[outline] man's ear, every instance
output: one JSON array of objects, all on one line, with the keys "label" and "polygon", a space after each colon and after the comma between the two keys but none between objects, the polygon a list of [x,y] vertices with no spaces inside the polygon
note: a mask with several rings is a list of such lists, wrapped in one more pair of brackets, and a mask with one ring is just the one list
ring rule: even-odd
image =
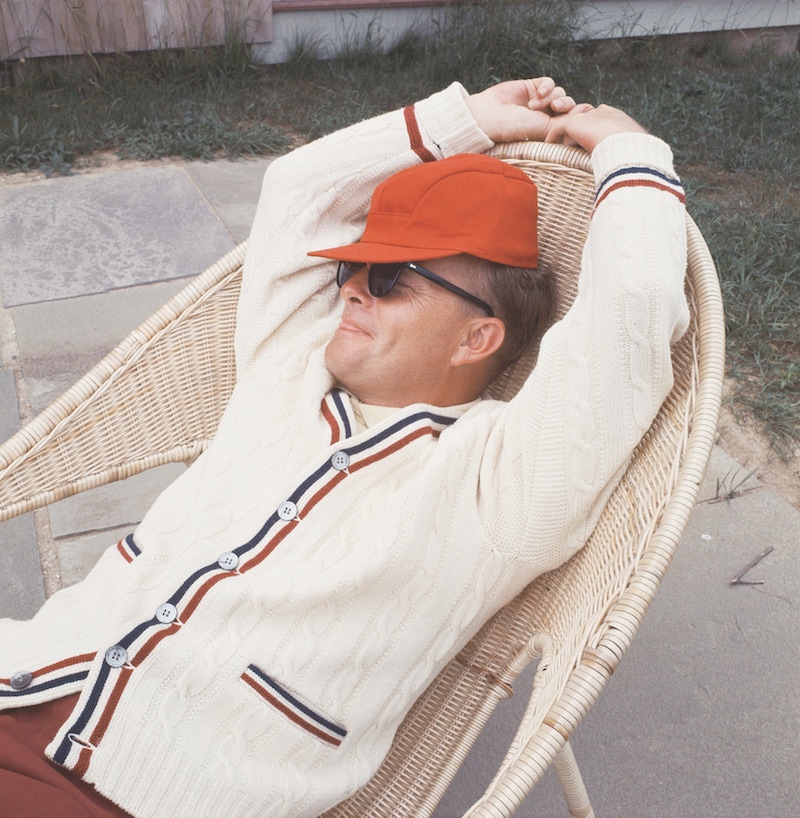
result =
[{"label": "man's ear", "polygon": [[500,349],[505,338],[505,326],[501,319],[494,317],[473,318],[468,324],[459,344],[456,348],[451,359],[451,365],[456,366],[476,363],[487,359]]}]

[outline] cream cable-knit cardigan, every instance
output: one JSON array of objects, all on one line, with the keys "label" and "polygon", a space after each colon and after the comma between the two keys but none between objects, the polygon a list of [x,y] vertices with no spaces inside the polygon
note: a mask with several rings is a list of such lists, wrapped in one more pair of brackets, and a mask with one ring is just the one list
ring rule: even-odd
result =
[{"label": "cream cable-knit cardigan", "polygon": [[85,581],[54,595],[31,622],[0,621],[0,707],[22,706],[81,691],[76,709],[48,747],[48,754],[136,816],[151,818],[314,816],[352,792],[378,768],[396,728],[418,694],[484,621],[535,576],[562,563],[584,544],[607,494],[671,386],[670,345],[688,323],[684,297],[685,239],[682,197],[666,144],[646,135],[612,136],[599,145],[592,159],[602,194],[593,219],[577,301],[567,317],[545,334],[536,370],[512,402],[481,401],[454,423],[454,412],[414,405],[359,433],[348,400],[334,387],[323,363],[323,347],[338,322],[339,304],[332,263],[306,257],[307,250],[353,242],[361,233],[371,191],[380,180],[430,154],[436,158],[490,147],[464,105],[464,90],[457,84],[406,111],[390,113],[324,138],[274,162],[268,171],[248,248],[236,335],[238,382],[213,444],[158,500],[134,534],[106,553]]}]

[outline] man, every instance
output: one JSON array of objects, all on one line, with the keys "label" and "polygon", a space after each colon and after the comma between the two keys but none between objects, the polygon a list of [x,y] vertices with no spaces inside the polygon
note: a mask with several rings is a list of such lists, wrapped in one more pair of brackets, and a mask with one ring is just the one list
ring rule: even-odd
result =
[{"label": "man", "polygon": [[[584,543],[609,492],[671,386],[670,345],[686,327],[684,202],[668,148],[619,111],[576,104],[551,79],[506,82],[471,97],[457,84],[411,107],[353,126],[274,162],[267,174],[248,249],[236,331],[237,385],[210,449],[155,504],[135,533],[105,554],[85,582],[54,595],[30,623],[0,622],[0,703],[19,717],[45,707],[47,754],[68,777],[103,794],[100,815],[171,816],[315,816],[354,791],[374,773],[413,700],[488,617],[537,575],[568,560]],[[480,400],[481,391],[523,343],[501,289],[532,290],[535,322],[548,319],[548,275],[536,273],[535,188],[517,170],[476,155],[498,141],[527,138],[579,144],[593,153],[598,196],[576,305],[543,337],[537,367],[512,402]]]}]

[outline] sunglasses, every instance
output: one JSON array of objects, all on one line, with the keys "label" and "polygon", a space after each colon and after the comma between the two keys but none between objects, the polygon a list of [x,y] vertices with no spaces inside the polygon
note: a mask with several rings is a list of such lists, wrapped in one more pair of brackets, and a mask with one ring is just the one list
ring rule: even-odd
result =
[{"label": "sunglasses", "polygon": [[366,266],[368,273],[368,290],[373,297],[380,298],[386,296],[395,285],[404,269],[408,269],[474,304],[486,312],[489,317],[494,317],[494,312],[490,305],[426,268],[415,262],[408,262],[365,264],[361,262],[339,261],[336,280],[340,288],[360,270]]}]

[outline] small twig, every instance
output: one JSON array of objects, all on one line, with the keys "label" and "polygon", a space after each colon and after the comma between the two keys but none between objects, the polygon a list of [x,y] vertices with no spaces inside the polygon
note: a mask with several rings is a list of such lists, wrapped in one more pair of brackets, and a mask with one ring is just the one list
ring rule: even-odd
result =
[{"label": "small twig", "polygon": [[747,494],[764,490],[766,486],[759,485],[748,488],[736,490],[734,493],[728,494],[718,495],[712,498],[698,501],[696,505],[703,505],[716,504],[743,496]]},{"label": "small twig", "polygon": [[764,550],[742,570],[731,579],[729,584],[758,585],[764,584],[763,580],[746,581],[741,578],[759,563],[763,559],[773,551],[774,547],[770,546]]}]

